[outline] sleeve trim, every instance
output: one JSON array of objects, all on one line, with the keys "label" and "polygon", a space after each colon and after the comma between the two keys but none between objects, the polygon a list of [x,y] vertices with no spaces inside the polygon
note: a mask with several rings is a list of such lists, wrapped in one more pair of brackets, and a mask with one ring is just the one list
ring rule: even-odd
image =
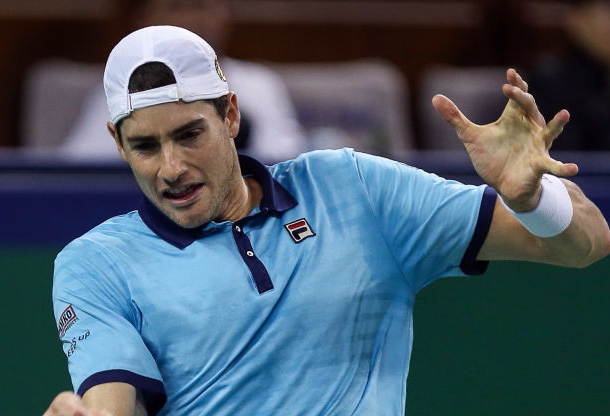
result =
[{"label": "sleeve trim", "polygon": [[463,273],[467,275],[479,275],[484,273],[487,269],[489,262],[475,260],[484,242],[490,228],[497,196],[496,191],[490,187],[486,187],[483,194],[479,211],[479,214],[473,235],[469,245],[460,263],[460,268]]},{"label": "sleeve trim", "polygon": [[105,383],[114,382],[122,382],[130,384],[137,388],[141,393],[144,403],[149,415],[156,415],[165,403],[167,398],[162,382],[156,379],[151,378],[139,375],[126,370],[108,370],[93,374],[83,381],[76,394],[82,395],[93,386]]}]

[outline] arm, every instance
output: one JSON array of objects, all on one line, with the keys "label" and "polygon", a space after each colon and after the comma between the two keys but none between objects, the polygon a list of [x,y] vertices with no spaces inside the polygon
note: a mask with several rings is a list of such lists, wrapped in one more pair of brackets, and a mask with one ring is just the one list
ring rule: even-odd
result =
[{"label": "arm", "polygon": [[[533,97],[527,93],[527,85],[513,69],[507,71],[508,84],[503,86],[503,91],[509,100],[501,116],[496,122],[482,126],[470,122],[448,98],[438,95],[433,98],[433,104],[438,112],[453,126],[466,148],[477,173],[496,190],[507,206],[516,212],[527,212],[536,208],[540,199],[542,175],[547,172],[558,176],[574,176],[578,171],[576,164],[559,162],[551,158],[548,152],[554,139],[558,136],[569,119],[569,113],[563,109],[547,124],[537,108]],[[561,233],[553,237],[543,238],[532,234],[498,201],[496,205],[490,231],[478,257],[483,260],[519,260],[540,262],[573,267],[584,267],[605,256],[610,252],[610,231],[607,223],[599,210],[574,183],[563,179],[573,205],[573,214],[569,226]]]},{"label": "arm", "polygon": [[516,218],[507,211],[501,203],[497,200],[491,227],[487,238],[478,255],[478,260],[515,260],[539,262],[570,267],[585,267],[608,254],[609,236],[606,222],[600,211],[582,192],[574,183],[564,180],[570,195],[574,209],[571,223],[565,231],[556,236],[547,238],[537,237],[526,230]]},{"label": "arm", "polygon": [[64,392],[59,394],[53,401],[48,409],[42,416],[147,416],[147,412],[141,402],[137,400],[136,389],[131,385],[124,383],[105,383],[93,387],[84,394],[82,399],[74,393],[70,392]]}]

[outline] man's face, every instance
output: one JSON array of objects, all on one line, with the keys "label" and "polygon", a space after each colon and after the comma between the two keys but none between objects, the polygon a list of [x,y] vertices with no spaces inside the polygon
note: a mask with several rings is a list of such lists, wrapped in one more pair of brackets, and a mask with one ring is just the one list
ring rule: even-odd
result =
[{"label": "man's face", "polygon": [[138,185],[149,200],[175,223],[186,228],[196,227],[212,220],[225,220],[228,211],[235,202],[239,190],[243,185],[233,140],[239,128],[239,115],[235,96],[231,93],[231,99],[227,116],[222,120],[212,104],[202,101],[190,103],[176,102],[162,104],[136,110],[124,120],[121,127],[122,141],[118,141],[114,126],[110,123],[109,128],[114,135],[123,158],[130,165]]}]

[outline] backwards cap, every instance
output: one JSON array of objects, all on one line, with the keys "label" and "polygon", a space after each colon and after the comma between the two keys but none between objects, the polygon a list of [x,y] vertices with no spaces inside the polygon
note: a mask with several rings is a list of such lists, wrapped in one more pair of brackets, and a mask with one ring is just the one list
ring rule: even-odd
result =
[{"label": "backwards cap", "polygon": [[[120,120],[130,115],[133,110],[154,105],[181,100],[185,102],[216,98],[227,94],[229,90],[227,82],[220,68],[217,57],[212,47],[200,37],[185,29],[172,26],[152,26],[137,30],[123,38],[112,50],[107,61],[104,74],[104,85],[111,121],[115,124]],[[140,66],[150,62],[161,62],[168,66],[172,71],[176,80],[174,84],[130,94],[128,88],[129,80],[134,70]]]}]

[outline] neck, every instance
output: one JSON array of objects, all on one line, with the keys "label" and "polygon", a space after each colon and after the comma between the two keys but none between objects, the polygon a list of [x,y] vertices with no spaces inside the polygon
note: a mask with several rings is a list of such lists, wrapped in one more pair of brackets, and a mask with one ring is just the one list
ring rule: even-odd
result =
[{"label": "neck", "polygon": [[244,178],[242,181],[243,185],[240,190],[240,196],[232,211],[230,211],[227,217],[228,220],[234,222],[239,220],[247,216],[255,206],[259,205],[262,198],[262,187],[257,181],[252,178]]},{"label": "neck", "polygon": [[251,178],[245,178],[244,181],[246,185],[248,196],[248,203],[246,204],[248,208],[245,216],[249,214],[254,207],[260,205],[263,193],[262,191],[262,187],[255,179]]}]

